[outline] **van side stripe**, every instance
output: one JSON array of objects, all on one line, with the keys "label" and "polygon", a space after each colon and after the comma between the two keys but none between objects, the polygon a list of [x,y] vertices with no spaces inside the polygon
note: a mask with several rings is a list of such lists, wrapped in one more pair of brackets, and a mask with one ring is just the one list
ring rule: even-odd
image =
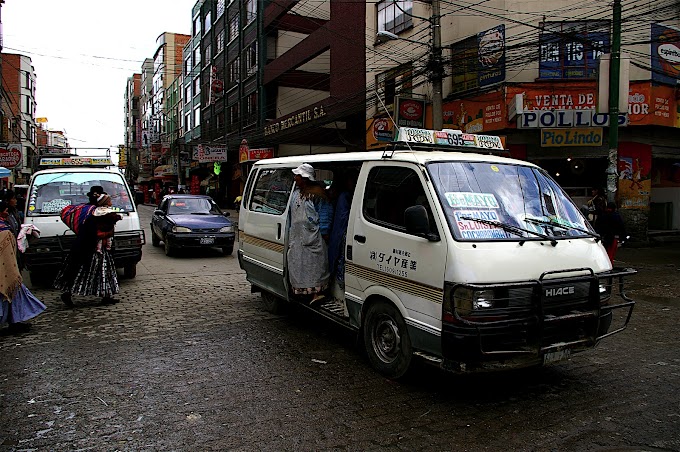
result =
[{"label": "van side stripe", "polygon": [[350,274],[373,283],[392,288],[395,290],[404,292],[414,296],[426,299],[436,303],[442,303],[443,299],[443,289],[423,284],[361,266],[346,261],[346,271]]},{"label": "van side stripe", "polygon": [[239,234],[243,239],[244,243],[258,247],[268,249],[273,251],[279,253],[283,254],[284,250],[284,246],[281,244],[256,237],[240,232]]}]

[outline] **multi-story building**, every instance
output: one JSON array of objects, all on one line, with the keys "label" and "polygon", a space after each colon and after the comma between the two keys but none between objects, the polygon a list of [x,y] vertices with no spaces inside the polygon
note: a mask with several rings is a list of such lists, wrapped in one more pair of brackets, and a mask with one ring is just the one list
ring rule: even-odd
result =
[{"label": "multi-story building", "polygon": [[140,151],[142,147],[141,122],[140,115],[141,74],[142,73],[136,73],[127,79],[125,94],[125,106],[124,111],[125,125],[124,150],[126,153],[126,166],[125,170],[126,178],[131,185],[137,182],[140,172]]},{"label": "multi-story building", "polygon": [[[141,130],[141,143],[139,161],[139,174],[137,178],[137,184],[139,184],[139,188],[144,194],[145,202],[149,202],[151,198],[149,190],[151,189],[153,176],[153,169],[155,165],[155,161],[158,157],[152,158],[152,112],[153,74],[153,61],[150,57],[144,60],[141,69],[139,103],[139,118]],[[159,138],[154,137],[156,141]]]},{"label": "multi-story building", "polygon": [[36,103],[36,74],[30,57],[23,55],[2,53],[2,93],[0,107],[3,113],[3,138],[5,142],[19,148],[22,155],[21,159],[12,159],[11,166],[12,174],[9,180],[10,184],[25,184],[30,177],[34,163],[34,158],[37,154],[36,123],[35,115]]},{"label": "multi-story building", "polygon": [[[599,56],[611,52],[613,11],[610,5],[564,1],[542,2],[500,0],[474,5],[459,5],[449,2],[382,1],[369,2],[366,21],[367,73],[367,141],[369,145],[392,139],[393,120],[400,124],[431,127],[434,114],[440,114],[444,128],[506,136],[511,155],[540,164],[580,203],[587,201],[591,187],[606,187],[610,148],[617,148],[608,142],[608,109],[597,86]],[[629,90],[620,94],[627,111],[620,119],[618,149],[618,184],[606,188],[617,200],[633,234],[644,240],[648,229],[680,229],[680,172],[678,72],[673,51],[680,45],[680,14],[675,1],[640,2],[623,10],[622,27],[623,74],[629,73]],[[440,5],[441,46],[433,47],[433,5]],[[432,112],[432,101],[437,97],[432,80],[442,80],[443,112]],[[443,59],[432,58],[441,47]]]}]

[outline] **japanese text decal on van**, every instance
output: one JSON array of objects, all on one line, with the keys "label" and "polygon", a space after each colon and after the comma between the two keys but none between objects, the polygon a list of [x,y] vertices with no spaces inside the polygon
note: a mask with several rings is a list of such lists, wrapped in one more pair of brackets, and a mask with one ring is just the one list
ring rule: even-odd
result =
[{"label": "japanese text decal on van", "polygon": [[490,193],[455,192],[446,192],[445,196],[450,207],[459,208],[491,208],[498,209],[499,205],[494,195]]}]

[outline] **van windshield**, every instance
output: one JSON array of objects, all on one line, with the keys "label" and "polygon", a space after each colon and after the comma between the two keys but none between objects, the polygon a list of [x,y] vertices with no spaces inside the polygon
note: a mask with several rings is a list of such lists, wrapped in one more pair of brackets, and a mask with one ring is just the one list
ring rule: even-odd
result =
[{"label": "van windshield", "polygon": [[36,175],[33,181],[27,199],[27,216],[35,216],[60,214],[62,209],[69,205],[88,203],[87,194],[92,186],[101,186],[111,197],[113,207],[125,212],[133,212],[135,208],[121,174],[97,172],[90,173],[82,172],[55,172]]},{"label": "van windshield", "polygon": [[553,179],[540,169],[518,165],[482,162],[439,162],[427,164],[427,168],[453,235],[458,240],[541,240],[547,237],[553,239],[594,236],[594,230],[571,200]]}]

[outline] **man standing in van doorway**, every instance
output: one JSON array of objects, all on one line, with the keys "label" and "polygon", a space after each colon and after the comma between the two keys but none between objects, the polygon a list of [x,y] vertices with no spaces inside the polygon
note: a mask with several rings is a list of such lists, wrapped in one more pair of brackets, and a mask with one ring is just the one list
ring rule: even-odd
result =
[{"label": "man standing in van doorway", "polygon": [[312,295],[311,304],[320,301],[324,298],[323,292],[327,289],[329,281],[329,274],[327,244],[330,232],[333,213],[333,209],[325,192],[325,187],[315,181],[315,170],[310,164],[303,164],[293,170],[295,185],[290,205],[288,227],[288,244],[287,258],[290,282],[295,295]]}]

